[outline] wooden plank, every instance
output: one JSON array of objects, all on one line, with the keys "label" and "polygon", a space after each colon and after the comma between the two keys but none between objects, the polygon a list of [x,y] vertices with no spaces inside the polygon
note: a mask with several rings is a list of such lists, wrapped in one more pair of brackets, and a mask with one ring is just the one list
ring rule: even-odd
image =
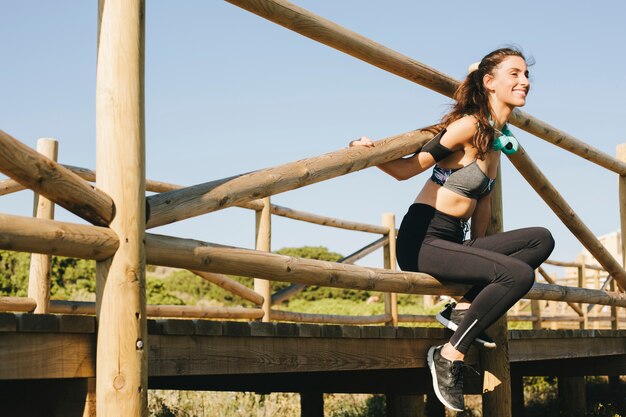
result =
[{"label": "wooden plank", "polygon": [[59,319],[57,315],[41,314],[35,314],[25,313],[18,316],[18,330],[21,332],[57,332],[59,329]]},{"label": "wooden plank", "polygon": [[151,335],[151,348],[149,358],[150,375],[154,376],[238,374],[329,371],[341,371],[361,369],[384,369],[424,367],[426,354],[428,347],[443,340],[403,339],[370,339],[365,344],[363,339],[352,338],[268,337],[212,337]]},{"label": "wooden plank", "polygon": [[11,313],[0,313],[0,332],[13,332],[17,331],[17,319],[15,314]]},{"label": "wooden plank", "polygon": [[95,336],[91,334],[80,334],[66,333],[62,334],[46,333],[12,333],[0,332],[0,379],[39,379],[91,377],[95,377]]}]

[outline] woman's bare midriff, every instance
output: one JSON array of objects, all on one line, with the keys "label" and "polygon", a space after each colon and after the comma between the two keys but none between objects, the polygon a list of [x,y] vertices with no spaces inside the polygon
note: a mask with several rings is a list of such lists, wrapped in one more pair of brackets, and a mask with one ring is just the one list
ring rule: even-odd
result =
[{"label": "woman's bare midriff", "polygon": [[427,204],[433,207],[437,210],[444,213],[458,218],[469,219],[472,215],[475,209],[477,202],[476,200],[462,196],[431,181],[427,181],[415,200],[415,203]]}]

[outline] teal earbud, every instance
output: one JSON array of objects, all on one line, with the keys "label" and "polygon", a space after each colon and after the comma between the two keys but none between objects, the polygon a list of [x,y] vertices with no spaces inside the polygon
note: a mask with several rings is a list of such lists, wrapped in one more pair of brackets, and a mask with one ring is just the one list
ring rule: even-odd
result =
[{"label": "teal earbud", "polygon": [[503,126],[502,131],[495,129],[500,135],[494,139],[493,148],[495,150],[500,150],[506,154],[512,154],[518,151],[519,147],[519,143],[512,133],[509,131],[507,124]]}]

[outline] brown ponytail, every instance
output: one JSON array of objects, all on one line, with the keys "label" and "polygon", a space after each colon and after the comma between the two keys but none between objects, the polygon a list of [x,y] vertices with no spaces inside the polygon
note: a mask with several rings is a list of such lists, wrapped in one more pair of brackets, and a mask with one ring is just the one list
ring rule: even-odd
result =
[{"label": "brown ponytail", "polygon": [[467,115],[472,115],[477,119],[478,129],[473,139],[473,144],[476,148],[478,158],[482,160],[492,146],[494,135],[494,129],[489,122],[492,112],[489,104],[488,95],[483,83],[484,75],[493,73],[497,66],[506,58],[510,56],[517,56],[526,59],[521,51],[516,48],[509,47],[496,50],[490,53],[483,58],[476,69],[470,72],[456,90],[453,97],[455,101],[450,112],[445,115],[439,124],[427,128],[426,130],[439,131],[455,121]]}]

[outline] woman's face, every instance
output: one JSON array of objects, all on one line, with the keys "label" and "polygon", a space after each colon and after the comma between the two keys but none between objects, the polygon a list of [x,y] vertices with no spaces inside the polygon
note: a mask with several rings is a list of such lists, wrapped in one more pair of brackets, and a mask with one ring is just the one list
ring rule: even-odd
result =
[{"label": "woman's face", "polygon": [[520,107],[525,105],[527,95],[530,89],[530,82],[528,78],[528,72],[526,63],[524,59],[518,56],[509,56],[504,59],[496,68],[493,74],[486,75],[484,81],[486,87],[491,94],[492,98],[501,103],[510,107]]}]

